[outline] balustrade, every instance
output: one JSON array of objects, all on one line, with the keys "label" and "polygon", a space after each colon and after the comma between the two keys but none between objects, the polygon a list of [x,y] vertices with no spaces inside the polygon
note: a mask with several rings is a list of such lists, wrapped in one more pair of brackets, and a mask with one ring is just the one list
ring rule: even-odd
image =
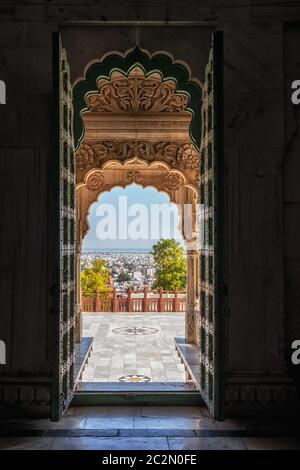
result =
[{"label": "balustrade", "polygon": [[185,312],[186,306],[186,292],[180,292],[176,289],[175,291],[164,291],[161,289],[157,291],[145,288],[142,290],[133,290],[130,288],[126,291],[119,291],[114,288],[112,291],[100,291],[97,289],[93,292],[82,292],[81,307],[83,312],[142,312]]}]

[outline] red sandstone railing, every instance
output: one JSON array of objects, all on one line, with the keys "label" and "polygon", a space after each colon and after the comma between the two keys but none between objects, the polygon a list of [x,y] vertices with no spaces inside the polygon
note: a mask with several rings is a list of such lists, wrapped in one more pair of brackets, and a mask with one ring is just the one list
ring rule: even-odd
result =
[{"label": "red sandstone railing", "polygon": [[118,291],[114,289],[110,291],[100,291],[97,289],[93,292],[82,291],[81,308],[82,312],[184,312],[186,308],[186,292],[179,292],[177,289],[173,291],[164,291],[161,289],[157,291],[148,291],[147,287],[142,290],[133,290],[129,288],[127,291]]}]

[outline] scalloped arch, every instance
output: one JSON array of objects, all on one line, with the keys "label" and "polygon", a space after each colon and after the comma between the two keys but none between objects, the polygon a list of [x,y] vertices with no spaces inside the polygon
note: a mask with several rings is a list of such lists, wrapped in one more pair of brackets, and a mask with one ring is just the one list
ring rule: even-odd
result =
[{"label": "scalloped arch", "polygon": [[[180,203],[176,202],[172,196],[167,190],[159,189],[154,185],[149,184],[131,183],[125,183],[123,184],[118,184],[104,190],[99,190],[95,200],[90,203],[85,216],[85,220],[86,228],[83,238],[86,236],[91,227],[89,222],[89,218],[91,214],[91,210],[93,205],[100,201],[101,196],[105,193],[111,192],[117,188],[122,188],[124,189],[134,184],[145,190],[150,188],[156,191],[156,192],[165,194],[169,198],[168,204],[174,204],[178,208],[179,212],[179,219],[177,227],[182,234],[183,240],[185,237],[182,225],[182,211]],[[96,169],[92,170],[95,171]]]},{"label": "scalloped arch", "polygon": [[154,72],[159,73],[164,81],[172,79],[176,82],[178,92],[186,94],[189,98],[189,103],[187,109],[192,115],[189,132],[191,139],[198,150],[200,150],[201,134],[201,113],[202,89],[199,81],[191,78],[189,69],[184,63],[175,61],[169,54],[161,51],[151,55],[137,46],[124,55],[120,53],[116,52],[107,55],[100,61],[94,62],[85,70],[85,77],[75,82],[73,89],[74,117],[73,119],[74,139],[75,150],[77,150],[84,136],[84,126],[82,118],[82,114],[87,110],[85,99],[90,93],[97,93],[97,82],[101,77],[110,79],[112,72],[119,70],[127,75],[134,66],[140,66],[144,71],[146,76]]}]

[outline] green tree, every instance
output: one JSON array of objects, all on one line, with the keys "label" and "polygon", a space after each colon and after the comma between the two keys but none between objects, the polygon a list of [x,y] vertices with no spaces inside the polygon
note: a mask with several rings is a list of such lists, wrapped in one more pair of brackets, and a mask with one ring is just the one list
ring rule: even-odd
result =
[{"label": "green tree", "polygon": [[109,269],[105,260],[101,259],[95,259],[91,267],[84,267],[81,273],[81,287],[82,291],[90,291],[94,292],[97,288],[101,291],[109,292],[110,273]]},{"label": "green tree", "polygon": [[161,288],[165,290],[173,290],[177,288],[183,291],[186,287],[187,270],[186,259],[183,247],[173,239],[164,239],[166,240],[161,240],[153,246],[152,251],[156,267],[156,280],[153,285],[154,288]]}]

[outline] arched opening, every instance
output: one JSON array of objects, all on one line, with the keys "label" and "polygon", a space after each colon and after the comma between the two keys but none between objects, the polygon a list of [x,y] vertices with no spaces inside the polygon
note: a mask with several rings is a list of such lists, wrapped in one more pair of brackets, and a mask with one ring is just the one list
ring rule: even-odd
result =
[{"label": "arched opening", "polygon": [[126,187],[133,183],[146,187],[151,186],[168,194],[170,200],[181,209],[180,229],[185,241],[185,247],[187,258],[187,287],[185,311],[185,330],[184,335],[186,342],[199,344],[199,238],[198,219],[199,152],[201,133],[199,106],[201,95],[201,85],[196,81],[191,80],[190,73],[182,63],[176,63],[166,54],[161,53],[150,56],[138,47],[123,56],[116,54],[109,55],[100,62],[92,63],[86,70],[84,79],[77,81],[74,87],[74,127],[76,152],[77,246],[77,302],[78,306],[76,335],[78,341],[81,336],[81,314],[80,263],[83,239],[88,230],[88,216],[90,207],[104,191],[110,191],[117,186]]},{"label": "arched opening", "polygon": [[[170,201],[170,196],[151,187],[143,188],[140,184],[132,183],[123,188],[117,185],[111,191],[100,193],[96,201],[91,204],[88,217],[89,228],[83,240],[81,266],[83,274],[81,300],[83,336],[93,338],[93,351],[80,380],[87,386],[91,382],[111,382],[115,383],[136,382],[166,383],[184,387],[186,379],[184,367],[175,351],[174,337],[185,337],[186,280],[186,257],[184,253],[184,241],[181,231],[181,222],[180,207]],[[163,239],[177,255],[177,266],[174,265],[174,274],[184,276],[185,280],[164,278],[164,289],[156,286],[156,265],[151,251],[155,244]],[[91,267],[100,262],[105,264],[101,280],[109,282],[105,286],[104,281],[96,292],[84,291],[92,285],[87,277],[91,272]],[[172,283],[178,287],[173,289]]]},{"label": "arched opening", "polygon": [[[194,108],[195,95],[202,92],[199,84],[190,80],[189,74],[182,64],[172,64],[170,57],[159,54],[151,58],[139,49],[134,49],[122,58],[118,55],[106,57],[101,63],[94,63],[87,68],[85,80],[78,81],[74,88],[75,116],[74,121],[76,153],[78,252],[87,229],[86,218],[89,206],[99,192],[118,185],[125,186],[134,181],[144,185],[151,185],[170,194],[172,201],[180,205],[184,221],[190,215],[188,223],[191,227],[188,241],[189,271],[188,307],[190,313],[187,319],[186,341],[200,342],[195,330],[195,303],[197,303],[197,276],[194,272],[197,268],[197,216],[199,151],[200,125],[195,133],[195,122],[199,117]],[[168,63],[175,76],[166,75],[156,66]]]},{"label": "arched opening", "polygon": [[[214,416],[222,417],[224,401],[224,299],[226,295],[224,253],[224,240],[223,127],[222,69],[223,45],[222,32],[213,34],[213,42],[205,72],[203,85],[192,78],[188,67],[165,52],[151,54],[136,47],[127,53],[110,53],[101,59],[89,64],[84,78],[77,81],[74,87],[70,86],[68,64],[58,36],[55,37],[55,60],[56,72],[54,84],[57,91],[56,121],[57,125],[55,171],[55,218],[56,224],[54,257],[57,280],[54,291],[58,338],[54,362],[57,372],[57,380],[54,386],[53,416],[60,416],[72,398],[74,380],[74,335],[79,342],[81,336],[80,291],[79,287],[80,255],[83,237],[87,230],[87,209],[97,194],[116,185],[116,179],[122,179],[121,186],[127,186],[129,181],[148,179],[143,185],[149,185],[168,192],[171,200],[181,206],[184,220],[187,212],[190,229],[187,248],[188,270],[185,342],[176,346],[196,387]],[[203,235],[199,244],[199,225],[202,229]],[[184,355],[192,346],[194,355]],[[196,212],[198,201],[202,210]]]},{"label": "arched opening", "polygon": [[196,305],[198,301],[199,257],[198,194],[195,185],[187,184],[185,174],[178,170],[172,170],[164,161],[156,161],[149,163],[134,156],[125,162],[115,161],[106,162],[101,169],[92,169],[86,172],[83,183],[77,185],[77,217],[78,237],[81,241],[78,251],[78,267],[80,263],[80,257],[82,241],[88,230],[88,215],[91,204],[95,202],[103,191],[109,191],[116,186],[125,187],[133,183],[146,187],[151,186],[167,194],[172,202],[180,208],[180,230],[184,237],[188,263],[187,282],[186,326],[185,339],[190,342],[199,343],[198,331],[196,327],[198,321]]}]

